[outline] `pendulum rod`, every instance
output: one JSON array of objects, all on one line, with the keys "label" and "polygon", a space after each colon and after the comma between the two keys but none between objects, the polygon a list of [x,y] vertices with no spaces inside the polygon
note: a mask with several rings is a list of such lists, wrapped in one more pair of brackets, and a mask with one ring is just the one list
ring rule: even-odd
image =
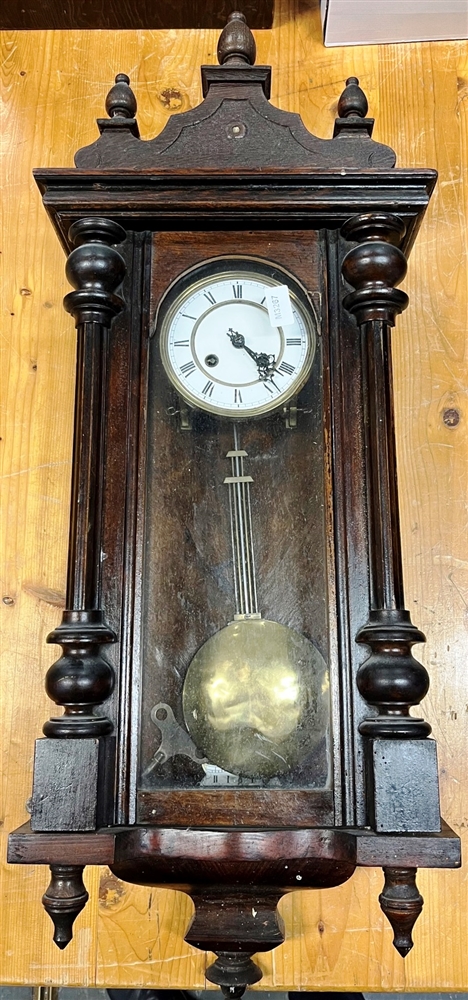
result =
[{"label": "pendulum rod", "polygon": [[250,485],[253,477],[244,475],[244,459],[248,454],[239,447],[238,427],[234,424],[234,449],[228,452],[226,457],[231,459],[232,474],[223,480],[229,487],[231,532],[233,558],[236,613],[234,617],[259,617],[257,596],[251,510]]}]

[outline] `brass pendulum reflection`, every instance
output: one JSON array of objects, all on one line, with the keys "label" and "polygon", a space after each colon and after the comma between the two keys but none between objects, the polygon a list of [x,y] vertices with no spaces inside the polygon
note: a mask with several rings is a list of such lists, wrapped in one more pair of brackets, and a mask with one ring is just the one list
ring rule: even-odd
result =
[{"label": "brass pendulum reflection", "polygon": [[297,631],[273,621],[264,620],[258,611],[250,495],[251,477],[244,474],[244,459],[248,454],[239,448],[237,425],[234,425],[234,450],[227,453],[232,465],[232,474],[224,480],[230,490],[230,510],[236,608],[234,620],[204,643],[189,665],[183,688],[183,708],[185,724],[194,742],[210,762],[233,774],[252,779],[271,779],[285,774],[304,760],[323,738],[327,726],[328,676],[325,661],[314,645]]}]

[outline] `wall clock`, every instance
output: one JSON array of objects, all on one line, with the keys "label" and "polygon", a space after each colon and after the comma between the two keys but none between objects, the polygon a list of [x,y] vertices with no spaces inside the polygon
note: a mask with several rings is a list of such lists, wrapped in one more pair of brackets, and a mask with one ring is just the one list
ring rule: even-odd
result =
[{"label": "wall clock", "polygon": [[67,609],[49,640],[64,650],[47,674],[47,692],[64,713],[52,714],[36,747],[31,822],[10,835],[10,862],[50,864],[52,879],[43,901],[61,948],[71,939],[73,921],[87,901],[81,874],[85,865],[105,863],[123,880],[187,891],[196,906],[185,940],[216,955],[206,978],[234,997],[262,976],[252,956],[280,944],[285,932],[275,906],[286,891],[340,885],[360,866],[382,866],[386,878],[380,899],[402,956],[412,947],[411,930],[423,904],[416,883],[416,868],[459,866],[459,840],[440,819],[435,741],[416,708],[428,690],[428,675],[411,651],[424,637],[405,610],[399,530],[391,373],[391,328],[409,300],[398,286],[436,179],[434,171],[396,169],[393,150],[374,141],[365,97],[355,77],[346,81],[332,140],[314,138],[298,118],[269,104],[270,67],[255,66],[255,44],[242,14],[234,13],[220,37],[217,66],[202,67],[204,99],[200,107],[171,118],[160,136],[141,141],[129,79],[120,73],[108,96],[97,142],[76,153],[76,168],[35,171],[45,206],[68,257],[66,271],[72,287],[64,302],[77,327],[76,402]]}]

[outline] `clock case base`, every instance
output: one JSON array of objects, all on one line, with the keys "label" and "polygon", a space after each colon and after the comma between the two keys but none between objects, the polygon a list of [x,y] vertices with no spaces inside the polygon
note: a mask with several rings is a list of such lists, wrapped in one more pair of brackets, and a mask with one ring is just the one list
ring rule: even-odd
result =
[{"label": "clock case base", "polygon": [[[233,998],[262,976],[250,956],[280,944],[284,934],[275,906],[285,891],[339,885],[351,876],[356,866],[383,866],[386,876],[380,902],[395,931],[395,944],[402,956],[412,947],[411,930],[423,904],[414,880],[417,867],[457,867],[460,863],[459,840],[439,819],[436,761],[428,723],[409,714],[427,691],[427,674],[411,655],[412,644],[425,640],[404,611],[391,382],[390,330],[408,300],[397,287],[436,179],[434,170],[394,170],[394,151],[373,141],[365,96],[352,78],[340,99],[333,140],[321,140],[309,134],[299,118],[269,105],[270,68],[254,66],[254,42],[240,15],[233,15],[219,43],[220,66],[202,68],[205,102],[198,108],[172,118],[159,137],[143,143],[135,120],[136,102],[125,77],[119,77],[107,100],[108,119],[99,120],[100,139],[76,155],[77,169],[35,171],[46,209],[68,256],[67,274],[74,289],[65,299],[65,308],[74,316],[78,333],[77,380],[67,612],[49,641],[61,643],[64,654],[49,671],[46,689],[65,714],[46,723],[35,779],[32,822],[10,835],[9,862],[51,865],[52,879],[43,904],[55,923],[55,943],[64,948],[87,897],[81,875],[86,864],[108,864],[120,878],[181,889],[192,896],[197,910],[186,940],[219,955],[206,976]],[[155,815],[157,797],[137,796],[139,606],[136,602],[141,574],[141,498],[144,473],[145,357],[149,330],[148,307],[154,241],[174,247],[174,234],[182,234],[176,271],[188,266],[182,244],[195,248],[199,260],[211,253],[244,253],[271,235],[270,259],[282,245],[287,267],[292,240],[300,266],[305,231],[317,234],[323,291],[320,307],[328,355],[324,368],[327,414],[331,587],[336,615],[333,691],[334,781],[332,803],[308,791],[305,811],[300,792],[271,814],[262,789],[243,812],[242,793],[232,792],[235,809],[197,807],[186,822],[190,791],[181,789],[163,814]],[[397,749],[398,781],[388,766],[384,742]],[[68,758],[62,791],[57,758]]]},{"label": "clock case base", "polygon": [[221,956],[207,971],[207,979],[227,990],[234,985],[239,991],[261,979],[261,972],[249,957],[273,949],[284,941],[284,926],[276,907],[283,894],[299,889],[330,888],[349,880],[356,867],[383,867],[386,881],[379,901],[393,928],[396,948],[405,956],[412,946],[411,931],[423,904],[415,883],[417,867],[451,868],[460,866],[459,838],[445,823],[436,834],[385,835],[369,830],[319,828],[268,830],[245,829],[209,830],[154,827],[105,828],[89,833],[33,833],[28,823],[10,835],[8,863],[50,864],[52,880],[42,902],[54,922],[56,943],[63,948],[72,937],[73,922],[85,904],[87,896],[81,879],[85,864],[107,864],[118,878],[136,884],[171,888],[188,893],[195,905],[195,912],[184,939],[191,945]]}]

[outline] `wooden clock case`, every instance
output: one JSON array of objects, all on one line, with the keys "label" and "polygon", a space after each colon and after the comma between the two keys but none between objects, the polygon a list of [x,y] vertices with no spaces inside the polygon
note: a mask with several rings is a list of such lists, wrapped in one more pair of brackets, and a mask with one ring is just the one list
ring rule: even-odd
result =
[{"label": "wooden clock case", "polygon": [[[285,936],[276,905],[283,894],[294,889],[330,887],[348,880],[357,866],[383,866],[386,878],[380,902],[395,931],[394,943],[403,956],[412,948],[411,930],[423,904],[415,882],[417,867],[456,867],[460,864],[459,839],[440,821],[435,743],[428,722],[409,714],[428,691],[428,673],[412,656],[412,645],[425,640],[404,608],[393,421],[390,331],[408,299],[398,287],[406,272],[406,260],[436,181],[434,170],[394,169],[394,151],[373,141],[365,96],[354,78],[346,82],[332,141],[312,137],[299,118],[269,105],[270,67],[255,66],[255,43],[242,15],[233,14],[219,39],[219,66],[202,67],[204,100],[199,107],[171,118],[160,136],[143,143],[135,120],[136,104],[127,76],[120,74],[106,101],[109,118],[99,121],[100,139],[76,154],[76,168],[35,171],[46,209],[68,256],[67,273],[73,288],[63,303],[77,323],[78,347],[67,610],[48,641],[62,645],[63,655],[49,670],[46,690],[65,713],[47,722],[36,752],[31,822],[10,835],[9,861],[50,865],[53,878],[42,902],[55,923],[55,942],[63,948],[71,938],[73,921],[87,900],[81,874],[86,864],[107,864],[125,881],[182,889],[195,901],[195,914],[185,940],[218,956],[206,976],[232,997],[262,977],[251,955],[277,946]],[[310,293],[310,304],[320,317],[322,483],[324,492],[326,585],[329,595],[333,780],[331,789],[291,788],[203,788],[141,789],[138,778],[142,673],[142,573],[147,505],[148,390],[155,312],[167,286],[185,270],[213,257],[256,254],[289,269]],[[279,458],[270,486],[279,495],[287,489],[280,449],[290,447],[305,505],[309,486],[302,447],[281,444],[297,433],[291,428],[278,438]],[[289,573],[306,593],[313,591],[303,536],[298,533],[278,583],[278,602]],[[168,535],[157,550],[161,560],[170,560],[172,539]],[[254,433],[260,450],[268,438],[268,422]],[[186,434],[170,412],[171,433]],[[308,429],[298,398],[297,424]],[[164,448],[164,425],[153,446]]]}]

